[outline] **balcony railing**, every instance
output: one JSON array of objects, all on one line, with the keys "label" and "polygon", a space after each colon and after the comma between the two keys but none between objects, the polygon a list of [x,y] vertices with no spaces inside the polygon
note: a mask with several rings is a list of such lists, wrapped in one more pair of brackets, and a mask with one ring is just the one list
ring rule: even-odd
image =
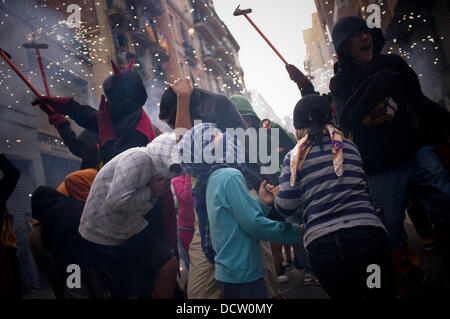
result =
[{"label": "balcony railing", "polygon": [[194,4],[195,13],[197,13],[203,16],[209,16],[212,12],[211,13],[211,8],[209,5],[208,0],[196,0]]},{"label": "balcony railing", "polygon": [[165,48],[161,46],[158,42],[151,43],[151,44],[149,48],[150,52],[158,61],[163,63],[168,61],[169,60],[169,56]]},{"label": "balcony railing", "polygon": [[138,43],[140,47],[141,46],[145,48],[149,48],[150,47],[156,43],[156,40],[149,35],[146,29],[137,29],[133,31],[132,30],[131,35],[132,39]]},{"label": "balcony railing", "polygon": [[189,65],[194,67],[195,66],[198,64],[198,61],[194,52],[195,50],[193,46],[188,42],[187,41],[183,41],[184,53],[185,51],[185,57]]},{"label": "balcony railing", "polygon": [[220,39],[217,37],[216,33],[213,28],[208,21],[203,20],[205,19],[199,18],[201,19],[194,20],[194,26],[197,31],[212,45],[214,46],[219,44]]},{"label": "balcony railing", "polygon": [[227,32],[225,27],[223,27],[223,23],[219,18],[215,12],[213,12],[213,14],[208,16],[207,19],[207,20],[213,28],[215,32],[220,36],[218,37],[227,36]]},{"label": "balcony railing", "polygon": [[214,47],[214,48],[216,52],[222,59],[225,63],[233,63],[236,61],[235,60],[232,54],[233,54],[233,51],[229,48],[227,44],[222,41],[219,41],[219,45],[215,46]]},{"label": "balcony railing", "polygon": [[202,51],[203,59],[203,63],[209,68],[219,75],[223,75],[227,72],[226,71],[221,61],[220,60],[221,58],[216,54],[208,49],[203,49]]},{"label": "balcony railing", "polygon": [[151,17],[157,17],[161,15],[163,11],[161,3],[161,0],[140,0],[141,7],[145,13]]},{"label": "balcony railing", "polygon": [[111,6],[113,7],[107,8],[105,12],[109,19],[112,25],[117,28],[123,30],[127,30],[131,28],[130,24],[132,24],[132,20],[126,10],[115,6]]}]

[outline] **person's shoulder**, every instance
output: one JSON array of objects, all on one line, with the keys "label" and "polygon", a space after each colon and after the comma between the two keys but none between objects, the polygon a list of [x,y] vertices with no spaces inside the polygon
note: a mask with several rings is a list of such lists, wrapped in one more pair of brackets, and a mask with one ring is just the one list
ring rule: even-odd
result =
[{"label": "person's shoulder", "polygon": [[351,140],[347,138],[344,137],[343,139],[344,145],[348,145],[352,147],[357,147],[355,143]]},{"label": "person's shoulder", "polygon": [[216,183],[224,185],[235,184],[235,183],[240,181],[245,180],[241,172],[237,169],[230,167],[225,167],[219,169],[215,171],[210,175],[212,181],[213,179],[214,183]]},{"label": "person's shoulder", "polygon": [[205,97],[217,98],[219,99],[225,97],[225,98],[227,97],[221,94],[210,91],[204,89],[198,88],[194,88],[195,93],[199,95],[204,98]]},{"label": "person's shoulder", "polygon": [[387,61],[400,62],[400,61],[405,62],[403,58],[400,56],[396,54],[380,54],[379,58],[383,60],[383,61]]},{"label": "person's shoulder", "polygon": [[146,147],[143,147],[139,146],[141,147],[136,147],[130,148],[120,153],[111,159],[100,171],[100,172],[106,168],[108,167],[115,168],[115,166],[119,163],[124,164],[122,163],[136,161],[141,159],[144,160],[149,159],[149,155]]},{"label": "person's shoulder", "polygon": [[228,167],[223,167],[225,168],[220,168],[211,173],[208,179],[208,188],[212,187],[217,191],[224,194],[227,193],[227,190],[235,189],[237,184],[238,184],[243,180],[245,184],[245,179],[240,171],[234,168]]},{"label": "person's shoulder", "polygon": [[349,139],[345,138],[344,137],[343,142],[344,149],[350,149],[357,152],[357,154],[360,154],[358,146],[352,141]]},{"label": "person's shoulder", "polygon": [[65,181],[69,181],[86,180],[94,180],[95,177],[98,173],[97,169],[89,168],[88,169],[78,170],[74,172],[73,172],[66,176]]},{"label": "person's shoulder", "polygon": [[399,68],[408,68],[409,66],[407,62],[400,56],[396,54],[381,54],[378,58],[381,64],[388,66],[390,68],[396,69]]},{"label": "person's shoulder", "polygon": [[329,83],[329,87],[331,95],[333,95],[337,92],[335,91],[338,90],[342,88],[343,84],[343,78],[340,73],[336,73],[333,77],[332,76]]},{"label": "person's shoulder", "polygon": [[243,177],[242,173],[238,169],[230,167],[223,167],[225,168],[221,168],[214,172],[214,175],[218,177],[230,179],[233,179]]},{"label": "person's shoulder", "polygon": [[221,103],[230,103],[232,104],[231,100],[226,96],[222,94],[209,91],[202,89],[196,89],[202,98],[211,98]]},{"label": "person's shoulder", "polygon": [[293,150],[292,148],[289,152],[287,152],[283,160],[283,163],[287,162],[285,161],[290,161]]}]

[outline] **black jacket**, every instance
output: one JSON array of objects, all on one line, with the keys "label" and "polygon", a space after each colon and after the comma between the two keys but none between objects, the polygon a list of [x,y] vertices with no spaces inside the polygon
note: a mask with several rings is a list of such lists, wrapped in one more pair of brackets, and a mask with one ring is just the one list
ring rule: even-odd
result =
[{"label": "black jacket", "polygon": [[98,168],[98,153],[99,149],[97,145],[101,143],[98,134],[95,134],[89,130],[84,130],[78,137],[72,129],[69,122],[66,121],[57,127],[58,132],[71,153],[83,160],[82,161],[80,169],[94,168]]},{"label": "black jacket", "polygon": [[0,236],[3,229],[3,223],[11,216],[9,216],[6,208],[6,204],[9,198],[14,191],[21,175],[20,172],[8,158],[2,154],[0,154],[0,169],[4,175],[0,181]]},{"label": "black jacket", "polygon": [[241,127],[245,130],[247,127],[246,123],[233,103],[226,96],[214,93],[206,90],[195,88],[190,98],[190,113],[192,125],[194,125],[196,120],[200,120],[204,123],[210,122],[211,123],[215,123],[224,133],[227,128],[237,128]]},{"label": "black jacket", "polygon": [[421,146],[433,143],[439,135],[435,129],[441,122],[445,122],[448,117],[447,112],[424,96],[421,90],[417,75],[400,56],[380,54],[381,47],[374,42],[374,57],[371,67],[364,71],[358,70],[348,61],[344,60],[336,63],[335,68],[335,75],[330,82],[330,89],[334,102],[336,113],[336,122],[344,131],[351,132],[355,142],[360,150],[366,173],[371,174],[398,166],[407,161]]},{"label": "black jacket", "polygon": [[[154,130],[150,120],[146,121],[148,117],[141,108],[123,116],[119,121],[113,121],[117,139],[108,141],[104,145],[100,147],[99,156],[99,160],[105,164],[114,157],[129,148],[146,146],[155,136]],[[99,133],[98,124],[98,111],[87,105],[81,105],[72,99],[66,105],[68,114],[78,125],[91,131],[98,134]],[[147,135],[143,133],[147,131]]]},{"label": "black jacket", "polygon": [[46,186],[40,186],[33,192],[31,200],[32,212],[32,217],[40,222],[42,226],[42,240],[45,248],[52,253],[57,263],[64,264],[66,255],[71,252],[72,245],[79,236],[78,229],[83,209],[85,203],[72,198],[68,198],[54,189]]}]

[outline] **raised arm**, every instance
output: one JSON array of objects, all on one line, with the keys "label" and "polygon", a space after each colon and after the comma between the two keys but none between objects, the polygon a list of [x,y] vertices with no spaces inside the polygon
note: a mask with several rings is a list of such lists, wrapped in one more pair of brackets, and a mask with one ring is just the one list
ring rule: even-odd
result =
[{"label": "raised arm", "polygon": [[39,105],[44,112],[49,113],[46,109],[46,105],[48,105],[58,114],[69,115],[76,123],[82,127],[87,129],[95,133],[98,133],[98,119],[97,110],[87,105],[82,105],[77,102],[72,98],[68,97],[63,97],[59,98],[55,97],[48,97],[44,96],[32,102],[32,105]]},{"label": "raised arm", "polygon": [[[193,89],[192,83],[190,79],[186,78],[178,78],[173,84],[169,83],[169,85],[177,96],[177,110],[175,122],[175,130],[180,129],[178,128],[189,130],[192,126],[190,114],[190,99]],[[182,139],[184,133],[180,132],[179,134],[177,131],[177,142]]]},{"label": "raised arm", "polygon": [[67,113],[78,125],[91,131],[95,133],[99,133],[98,122],[98,111],[88,105],[82,105],[77,102],[72,98],[67,104],[66,109],[67,107]]},{"label": "raised arm", "polygon": [[314,86],[307,76],[305,75],[296,67],[294,65],[288,64],[287,66],[286,64],[286,69],[292,81],[296,83],[299,90],[302,96],[303,97],[310,94],[319,94],[319,92],[316,92]]}]

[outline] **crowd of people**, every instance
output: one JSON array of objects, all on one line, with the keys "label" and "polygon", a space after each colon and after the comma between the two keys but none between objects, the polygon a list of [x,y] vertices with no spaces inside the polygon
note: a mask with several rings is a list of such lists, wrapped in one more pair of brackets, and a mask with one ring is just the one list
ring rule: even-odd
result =
[{"label": "crowd of people", "polygon": [[[143,109],[147,94],[141,78],[130,66],[123,72],[113,63],[114,73],[103,82],[104,93],[98,110],[69,98],[43,97],[32,103],[47,113],[51,124],[55,126],[71,152],[83,160],[80,169],[68,175],[58,188],[39,186],[30,197],[34,224],[27,242],[35,262],[58,298],[240,298],[253,299],[280,298],[278,283],[284,271],[283,248],[287,261],[305,269],[305,281],[320,284],[332,299],[392,299],[404,297],[402,273],[405,262],[414,258],[404,232],[405,210],[412,211],[411,218],[427,244],[436,241],[442,256],[446,273],[444,284],[450,289],[450,216],[449,141],[450,117],[448,111],[429,99],[423,94],[416,74],[400,56],[381,54],[384,39],[380,29],[370,28],[360,17],[345,17],[336,24],[332,36],[338,58],[328,94],[320,96],[306,76],[293,65],[286,66],[290,77],[297,85],[302,97],[292,110],[295,136],[268,119],[260,119],[247,99],[239,94],[229,97],[193,87],[189,78],[181,78],[170,84],[160,100],[160,116],[174,131],[157,135],[149,118]],[[0,188],[2,213],[0,255],[2,262],[0,293],[2,297],[21,297],[17,255],[17,243],[5,205],[18,180],[21,172],[1,153],[0,168],[3,172]],[[253,142],[271,149],[276,144],[276,154],[269,154],[281,166],[274,174],[263,174],[260,158],[252,162]],[[267,141],[229,134],[229,128],[266,130]],[[81,268],[81,287],[72,288],[67,285],[67,266],[74,264]],[[377,265],[381,272],[381,284],[374,288],[367,283],[369,265]],[[181,259],[188,270],[187,280],[181,288],[177,282]],[[74,133],[65,114],[86,130],[78,136]],[[291,261],[291,244],[293,248],[295,261]]]}]

